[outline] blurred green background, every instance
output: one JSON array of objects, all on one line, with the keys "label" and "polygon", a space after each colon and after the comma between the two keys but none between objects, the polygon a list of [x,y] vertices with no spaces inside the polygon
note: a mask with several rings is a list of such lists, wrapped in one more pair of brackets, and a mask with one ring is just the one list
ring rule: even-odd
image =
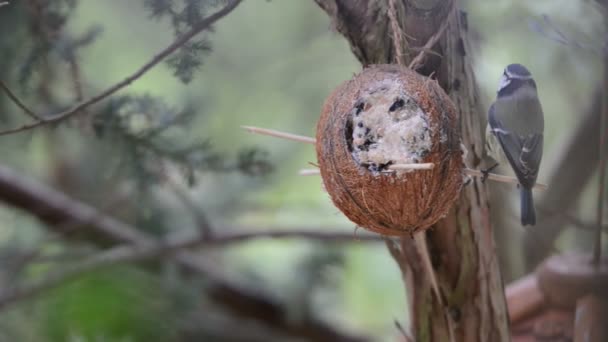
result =
[{"label": "blurred green background", "polygon": [[[278,1],[248,0],[216,25],[209,39],[213,48],[189,85],[181,83],[163,63],[118,94],[146,94],[161,98],[171,107],[193,106],[197,114],[189,130],[178,132],[190,138],[206,137],[221,155],[232,156],[245,146],[265,149],[276,170],[266,177],[247,177],[233,173],[205,173],[190,191],[215,227],[250,227],[262,229],[304,229],[340,231],[356,234],[355,228],[331,203],[317,176],[298,176],[298,171],[316,160],[313,146],[245,133],[239,126],[252,125],[312,136],[321,106],[329,91],[361,69],[344,39],[333,30],[328,16],[311,1]],[[373,336],[374,340],[395,340],[399,335],[395,320],[408,327],[406,296],[400,273],[383,243],[357,242],[342,244],[325,244],[299,240],[259,240],[210,251],[208,258],[217,258],[228,275],[254,287],[263,288],[293,308],[295,317],[304,300],[315,314],[342,330]],[[560,140],[587,107],[601,72],[601,59],[593,52],[560,44],[533,30],[530,22],[543,22],[542,15],[547,15],[574,40],[596,43],[603,33],[602,15],[592,1],[557,0],[531,1],[520,0],[468,1],[464,4],[470,26],[476,72],[485,109],[493,99],[504,66],[517,61],[529,67],[537,82],[546,117],[544,165],[551,165],[561,149]],[[196,319],[193,298],[198,298],[196,282],[182,284],[169,264],[158,276],[128,265],[90,274],[0,313],[0,341],[172,341]],[[152,20],[140,1],[106,1],[80,0],[66,27],[67,32],[84,32],[94,23],[104,28],[99,38],[78,53],[85,98],[125,77],[174,39],[169,22]],[[59,187],[57,176],[59,161],[68,165],[76,187],[72,195],[100,205],[109,194],[103,192],[106,182],[111,183],[107,168],[114,150],[100,147],[74,129],[1,137],[0,152],[5,163],[25,174]],[[40,222],[8,207],[1,209],[0,240],[5,248],[43,245],[50,250],[67,248],[62,243],[48,242]],[[171,233],[194,230],[193,223],[178,202],[159,187],[156,205],[149,205],[148,212],[159,210]],[[66,64],[58,63],[52,91],[67,104],[72,99]],[[500,185],[514,230],[505,234],[519,236],[524,232],[518,224],[515,188]],[[6,22],[0,39],[16,49],[30,42],[21,40],[22,25],[18,21]],[[581,217],[592,217],[594,193],[589,192],[579,210]],[[525,273],[520,251],[513,248],[514,278]],[[19,122],[20,112],[6,100],[1,106]],[[40,111],[35,92],[24,91],[24,97]],[[302,277],[319,269],[314,288]],[[47,269],[43,266],[28,268],[28,276],[35,277]],[[545,182],[551,169],[541,167],[539,181]],[[15,70],[0,70],[9,79],[16,80]],[[575,244],[565,236],[562,248],[571,248]],[[203,314],[205,322],[213,322],[213,311]],[[10,278],[2,277],[2,284],[12,283]],[[130,206],[146,205],[133,200]]]}]

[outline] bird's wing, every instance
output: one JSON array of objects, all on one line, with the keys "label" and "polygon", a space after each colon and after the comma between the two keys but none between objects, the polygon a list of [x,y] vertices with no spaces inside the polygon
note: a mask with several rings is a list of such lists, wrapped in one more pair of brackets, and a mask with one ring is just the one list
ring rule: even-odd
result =
[{"label": "bird's wing", "polygon": [[530,134],[526,136],[520,136],[512,132],[504,126],[500,119],[498,119],[494,111],[494,104],[489,108],[488,122],[493,133],[499,142],[521,185],[527,187],[532,187],[536,181],[542,155],[543,141],[543,133]]}]

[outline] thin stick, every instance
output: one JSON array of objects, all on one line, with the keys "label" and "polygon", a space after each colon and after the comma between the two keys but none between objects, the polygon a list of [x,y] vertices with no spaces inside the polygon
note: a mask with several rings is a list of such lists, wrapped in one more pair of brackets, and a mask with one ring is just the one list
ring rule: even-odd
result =
[{"label": "thin stick", "polygon": [[[443,35],[446,30],[448,25],[450,21],[449,15],[448,13],[448,18],[446,18],[438,30],[427,42],[422,49],[415,58],[411,61],[409,65],[409,69],[416,70],[420,66],[425,55],[439,40]],[[456,7],[452,1],[451,6],[452,6],[450,12],[454,12]]]},{"label": "thin stick", "polygon": [[[270,129],[250,126],[240,126],[244,129],[252,133],[271,136],[292,141],[315,144],[316,140],[313,138]],[[433,169],[434,165],[433,163],[415,163],[411,164],[395,164],[388,166],[389,170],[428,170]],[[507,176],[489,173],[487,179],[499,182],[518,184],[518,180],[514,177]],[[484,175],[481,171],[467,168],[463,171],[470,176],[482,177]],[[319,174],[319,172],[313,169],[304,169],[299,172],[300,175],[306,176]],[[534,189],[545,190],[549,187],[546,184],[536,183]]]},{"label": "thin stick", "polygon": [[[431,163],[421,164],[396,164],[389,166],[389,169],[393,170],[393,167],[398,167],[394,170],[417,170],[432,169],[432,167],[429,168],[426,164],[434,165]],[[497,174],[489,173],[487,179],[494,181],[513,184],[518,184],[518,180],[516,178]],[[319,175],[320,171],[316,169],[302,169],[299,171],[299,175],[304,176]],[[469,175],[478,177],[482,177],[483,173],[481,171],[465,168],[464,172]],[[545,190],[549,187],[545,184],[541,183],[536,183],[534,188],[538,190]]]},{"label": "thin stick", "polygon": [[[599,175],[599,179],[597,211],[596,215],[597,225],[595,237],[595,241],[593,251],[593,264],[599,267],[602,253],[602,241],[603,213],[605,196],[606,180],[607,153],[606,145],[608,142],[606,129],[608,129],[608,100],[605,94],[602,103],[602,108],[600,120],[600,128],[599,149],[600,161],[598,167]],[[603,85],[603,92],[608,94],[608,57],[605,61],[605,67]]]},{"label": "thin stick", "polygon": [[0,7],[7,5],[9,5],[9,2],[7,1],[0,1]]},{"label": "thin stick", "polygon": [[274,130],[268,129],[250,126],[240,126],[244,129],[251,133],[271,136],[294,141],[312,144],[314,145],[317,141],[313,138]]},{"label": "thin stick", "polygon": [[[487,179],[499,182],[515,184],[518,184],[519,182],[517,178],[508,176],[491,173],[489,173]],[[465,168],[464,171],[467,175],[478,177],[482,177],[485,175],[481,171],[467,168]],[[548,187],[548,185],[541,183],[535,183],[534,189],[542,190],[546,190]]]},{"label": "thin stick", "polygon": [[298,174],[302,176],[315,176],[320,174],[320,170],[316,169],[303,169],[299,170]]},{"label": "thin stick", "polygon": [[[403,31],[398,23],[397,17],[395,0],[389,0],[389,8],[388,15],[391,26],[392,36],[392,40],[394,45],[395,53],[395,60],[398,65],[403,65],[403,49],[402,44],[403,40]],[[404,42],[407,44],[407,41]]]},{"label": "thin stick", "polygon": [[397,164],[389,165],[387,169],[395,171],[400,170],[430,170],[434,168],[434,163],[413,163],[409,164]]},{"label": "thin stick", "polygon": [[106,98],[134,82],[151,69],[186,43],[196,35],[202,31],[207,29],[217,21],[229,13],[240,4],[242,0],[231,0],[225,7],[194,25],[191,30],[182,35],[167,47],[157,54],[149,61],[132,74],[121,81],[108,88],[97,95],[75,105],[69,109],[44,119],[0,132],[0,135],[5,135],[15,133],[32,129],[45,124],[62,121],[70,117],[88,107]]},{"label": "thin stick", "polygon": [[426,238],[426,233],[423,231],[414,234],[414,243],[422,260],[423,268],[425,268],[431,288],[437,298],[439,304],[444,310],[444,315],[448,326],[449,340],[451,342],[455,341],[454,332],[454,326],[451,315],[448,312],[440,291],[434,268],[431,261],[430,253],[427,247]]},{"label": "thin stick", "polygon": [[[4,82],[0,80],[0,87],[13,102],[29,116],[35,120],[38,121],[44,120],[43,119],[26,106],[12,91]],[[0,6],[2,6],[2,3],[0,3]]]},{"label": "thin stick", "polygon": [[242,243],[256,239],[307,239],[338,243],[381,242],[382,238],[378,235],[370,234],[364,234],[356,235],[352,233],[344,232],[310,231],[258,231],[256,232],[246,232],[230,233],[214,237],[210,239],[204,234],[171,241],[167,240],[131,245],[126,244],[117,246],[98,253],[61,270],[49,272],[43,279],[32,284],[6,289],[0,292],[0,309],[14,302],[35,296],[46,290],[56,287],[86,273],[115,265],[146,260],[163,257],[167,255],[175,255],[184,250],[196,247],[207,246],[221,246],[238,243]]},{"label": "thin stick", "polygon": [[[388,170],[383,172],[388,173],[395,171],[406,170],[430,170],[434,168],[434,163],[421,163],[419,164],[396,164],[388,166]],[[302,176],[306,176],[319,175],[320,171],[317,169],[302,169],[297,173]]]}]

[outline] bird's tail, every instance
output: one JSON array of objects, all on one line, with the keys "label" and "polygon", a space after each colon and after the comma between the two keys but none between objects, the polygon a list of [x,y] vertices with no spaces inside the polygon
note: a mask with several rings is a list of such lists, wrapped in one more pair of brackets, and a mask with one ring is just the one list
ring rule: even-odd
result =
[{"label": "bird's tail", "polygon": [[536,219],[535,210],[533,200],[532,189],[523,187],[522,186],[520,191],[521,197],[521,222],[523,226],[530,225],[535,225]]}]

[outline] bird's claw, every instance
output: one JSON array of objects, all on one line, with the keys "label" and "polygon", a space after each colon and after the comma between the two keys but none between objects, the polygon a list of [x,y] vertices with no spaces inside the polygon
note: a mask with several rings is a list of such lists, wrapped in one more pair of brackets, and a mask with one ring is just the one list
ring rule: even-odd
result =
[{"label": "bird's claw", "polygon": [[492,166],[486,169],[481,169],[480,172],[482,173],[481,182],[484,184],[487,179],[489,175],[489,173],[499,166],[499,164],[497,163]]}]

